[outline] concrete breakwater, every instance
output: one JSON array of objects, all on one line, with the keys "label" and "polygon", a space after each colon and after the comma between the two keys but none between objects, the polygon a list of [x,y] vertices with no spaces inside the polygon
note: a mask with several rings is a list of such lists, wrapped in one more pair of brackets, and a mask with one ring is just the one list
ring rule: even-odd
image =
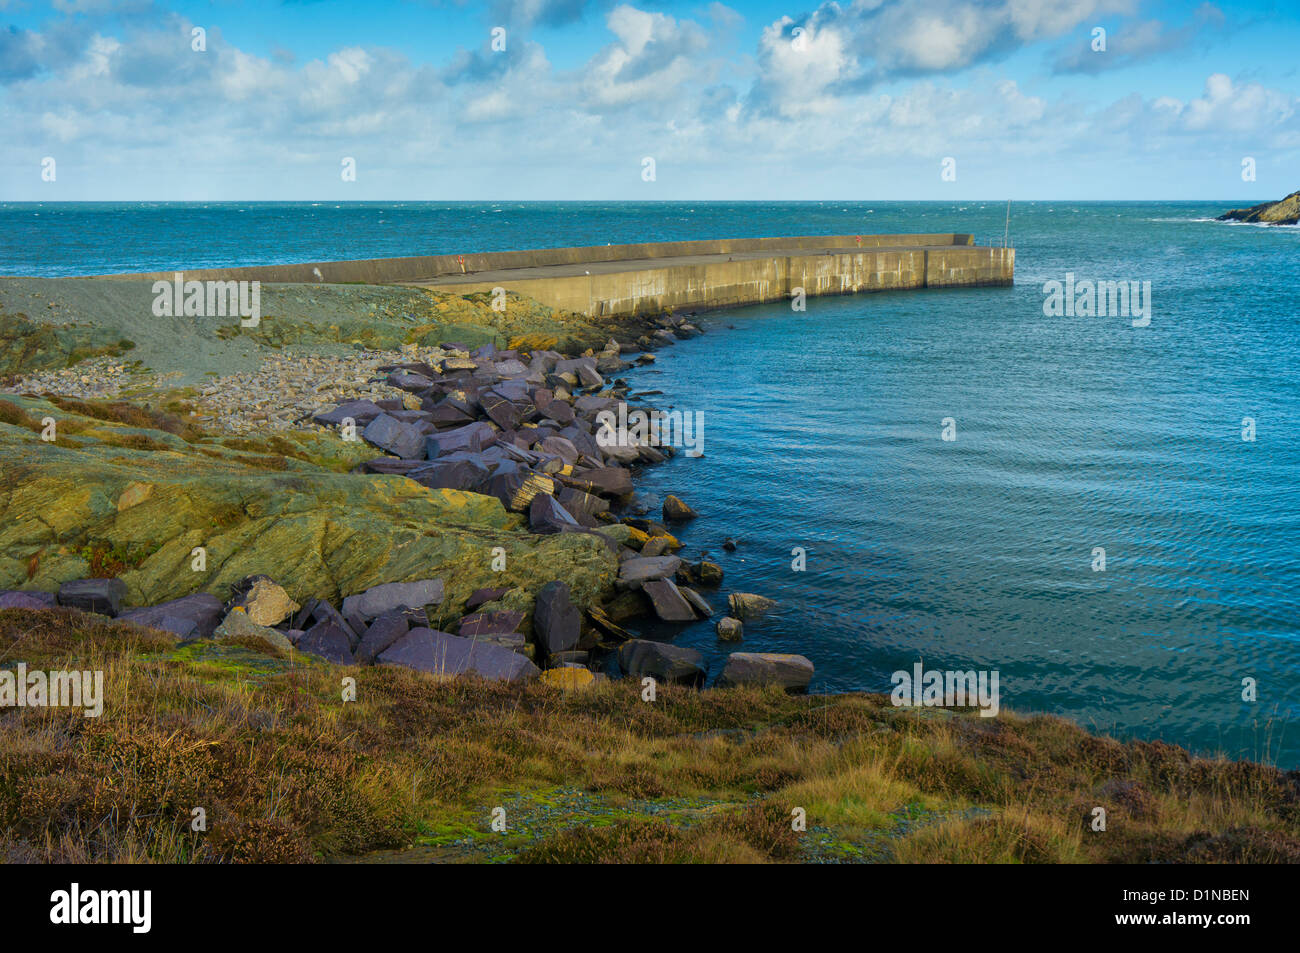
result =
[{"label": "concrete breakwater", "polygon": [[[973,245],[970,234],[906,234],[813,236],[670,242],[246,267],[185,271],[186,280],[400,284],[436,288],[460,294],[491,293],[498,288],[524,295],[549,306],[596,317],[626,317],[681,309],[702,310],[786,300],[802,291],[807,296],[874,291],[1012,284],[1014,277],[1014,249]],[[106,276],[171,280],[174,272]]]}]

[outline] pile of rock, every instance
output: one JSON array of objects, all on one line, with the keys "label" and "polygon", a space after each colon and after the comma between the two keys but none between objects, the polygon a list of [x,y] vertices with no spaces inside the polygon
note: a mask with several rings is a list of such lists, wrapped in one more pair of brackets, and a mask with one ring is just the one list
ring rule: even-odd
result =
[{"label": "pile of rock", "polygon": [[[436,579],[384,584],[345,597],[339,607],[317,598],[298,604],[278,583],[261,574],[237,582],[227,602],[197,593],[156,606],[123,610],[126,584],[113,578],[66,582],[57,593],[0,592],[0,609],[71,607],[170,633],[180,640],[208,639],[250,645],[278,654],[305,652],[341,665],[402,665],[445,677],[470,672],[512,682],[540,675],[563,688],[591,685],[604,655],[615,653],[623,674],[702,687],[708,675],[701,652],[632,636],[617,623],[647,613],[666,623],[685,624],[712,617],[713,609],[698,590],[722,584],[722,567],[707,560],[689,564],[676,554],[682,547],[665,524],[696,519],[697,512],[675,495],[665,498],[661,520],[615,515],[632,499],[632,466],[662,462],[673,450],[643,442],[604,439],[598,415],[609,411],[617,420],[628,396],[625,382],[609,378],[630,366],[613,339],[602,350],[571,358],[554,351],[499,350],[490,344],[472,351],[456,344],[384,354],[273,359],[252,376],[228,378],[204,390],[202,400],[235,432],[302,425],[336,428],[344,439],[360,439],[385,452],[357,468],[364,473],[404,476],[424,486],[492,495],[508,510],[522,514],[535,534],[584,533],[597,535],[620,559],[613,599],[582,612],[563,581],[545,582],[533,595],[520,589],[484,589],[471,594],[458,621],[448,624],[443,581]],[[718,684],[777,684],[794,691],[807,689],[813,666],[801,656],[736,653],[718,677]],[[718,629],[720,638],[740,640],[743,621],[763,614],[773,603],[759,596],[734,592]],[[678,317],[664,316],[638,344],[666,343],[699,330]]]},{"label": "pile of rock", "polygon": [[627,499],[634,492],[629,465],[664,461],[672,448],[599,439],[597,415],[606,410],[617,414],[626,392],[625,385],[608,385],[605,377],[631,366],[620,357],[620,344],[611,340],[601,352],[570,359],[554,351],[518,352],[488,345],[470,352],[452,344],[444,345],[444,357],[435,361],[408,361],[383,367],[388,385],[409,395],[405,400],[352,400],[313,415],[315,423],[340,429],[345,439],[353,435],[389,454],[361,465],[362,472],[403,475],[429,488],[463,490],[497,497],[508,510],[526,514],[530,528],[537,533],[585,532],[614,521],[610,504]]},{"label": "pile of rock", "polygon": [[324,407],[344,402],[394,400],[401,402],[403,394],[391,387],[380,368],[404,361],[439,363],[447,355],[443,349],[404,345],[400,351],[359,350],[343,356],[289,352],[265,359],[256,371],[225,376],[202,387],[196,401],[196,422],[217,424],[236,434],[297,429],[318,429],[311,416]]},{"label": "pile of rock", "polygon": [[[83,399],[102,399],[115,398],[142,385],[144,378],[138,368],[117,358],[102,357],[83,361],[72,367],[30,373],[19,377],[7,386],[0,387],[0,392],[20,394],[27,393],[52,394]],[[159,378],[149,378],[150,384]]]},{"label": "pile of rock", "polygon": [[[57,593],[24,590],[0,591],[0,610],[72,608],[170,634],[180,643],[204,639],[246,646],[273,654],[308,653],[339,665],[401,665],[446,678],[468,673],[491,679],[519,681],[538,676],[543,670],[576,669],[590,673],[547,677],[549,682],[566,687],[583,687],[605,676],[589,672],[597,649],[613,650],[618,639],[617,660],[624,675],[701,688],[709,674],[701,652],[663,642],[631,638],[599,609],[590,610],[586,627],[565,583],[553,580],[542,587],[533,601],[531,635],[523,634],[525,612],[510,607],[510,589],[485,589],[474,592],[465,604],[466,614],[443,630],[433,626],[430,613],[442,607],[446,593],[441,579],[381,584],[343,599],[341,608],[316,598],[300,604],[268,576],[254,574],[235,584],[226,603],[211,594],[196,593],[154,606],[123,609],[126,587],[120,579],[83,579],[64,583]],[[802,656],[761,653],[733,653],[718,678],[717,685],[777,684],[789,691],[805,691],[814,671],[811,662]],[[641,557],[665,560],[654,573],[681,561],[675,557]],[[646,582],[672,583],[665,576]]]}]

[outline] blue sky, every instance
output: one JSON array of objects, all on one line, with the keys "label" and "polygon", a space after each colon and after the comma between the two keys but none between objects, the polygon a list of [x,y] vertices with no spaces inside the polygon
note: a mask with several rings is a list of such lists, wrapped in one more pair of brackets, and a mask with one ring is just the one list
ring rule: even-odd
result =
[{"label": "blue sky", "polygon": [[[853,0],[820,3],[563,0],[158,3],[147,0],[0,1],[0,200],[593,199],[1144,199],[1266,199],[1300,189],[1300,15],[1295,4],[1119,0]],[[504,28],[505,50],[491,49],[493,28]],[[344,159],[355,160],[356,179],[343,179]],[[194,28],[206,30],[204,49],[193,49]],[[1255,181],[1241,178],[1246,158],[1254,160]],[[1094,49],[1096,29],[1105,29],[1105,50]]]}]

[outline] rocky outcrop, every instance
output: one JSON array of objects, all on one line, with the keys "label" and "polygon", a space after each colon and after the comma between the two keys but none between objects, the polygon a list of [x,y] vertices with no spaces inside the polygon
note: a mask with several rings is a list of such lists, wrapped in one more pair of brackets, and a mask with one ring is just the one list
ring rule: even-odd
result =
[{"label": "rocky outcrop", "polygon": [[[122,606],[150,606],[202,591],[222,598],[250,573],[272,575],[292,596],[321,598],[334,603],[380,584],[414,581],[436,576],[447,582],[446,602],[455,612],[474,590],[489,587],[536,589],[538,579],[566,581],[577,606],[594,605],[615,577],[617,563],[605,540],[583,532],[536,536],[520,532],[520,521],[489,495],[426,487],[400,476],[332,472],[323,463],[266,453],[262,447],[235,449],[212,437],[183,437],[156,427],[89,417],[41,399],[14,396],[0,404],[0,588],[57,590],[61,584],[109,570],[125,587]],[[320,441],[357,450],[333,437],[316,437],[300,444],[332,463]],[[58,440],[41,441],[41,420],[56,420]],[[495,550],[504,555],[502,572],[493,568]]]},{"label": "rocky outcrop", "polygon": [[[694,519],[695,511],[676,496],[666,498],[660,522],[632,500],[634,467],[665,461],[672,448],[623,443],[606,447],[596,439],[599,413],[621,410],[628,384],[613,377],[627,367],[617,340],[575,358],[555,350],[565,339],[524,333],[502,350],[502,335],[413,336],[387,324],[383,334],[351,340],[354,346],[402,347],[399,362],[388,364],[367,350],[365,370],[332,368],[328,402],[311,404],[312,387],[299,375],[292,399],[257,403],[233,438],[198,429],[222,417],[178,417],[130,404],[101,405],[49,396],[0,398],[0,583],[25,591],[0,597],[20,607],[44,607],[41,591],[62,588],[58,601],[170,634],[179,641],[213,638],[280,655],[311,655],[337,665],[405,665],[443,676],[464,673],[516,681],[546,671],[591,671],[615,651],[625,672],[701,687],[707,671],[700,652],[632,637],[618,622],[640,614],[683,625],[709,617],[714,610],[694,586],[718,586],[723,570],[712,562],[684,563],[667,523]],[[251,337],[268,346],[319,341],[349,332],[270,320]],[[731,614],[751,618],[771,604],[758,596],[735,595]],[[683,323],[657,320],[665,342],[688,332]],[[592,684],[582,675],[548,675],[556,685]],[[222,388],[208,381],[201,396],[211,404]],[[270,391],[275,377],[249,379]]]},{"label": "rocky outcrop", "polygon": [[1300,223],[1300,191],[1296,191],[1277,202],[1269,202],[1243,209],[1232,209],[1217,218],[1221,221],[1225,220],[1282,225],[1294,225]]}]

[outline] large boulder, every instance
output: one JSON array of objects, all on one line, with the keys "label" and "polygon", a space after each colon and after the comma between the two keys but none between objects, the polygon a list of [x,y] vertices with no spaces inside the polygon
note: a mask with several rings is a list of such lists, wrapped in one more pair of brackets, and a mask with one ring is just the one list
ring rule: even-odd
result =
[{"label": "large boulder", "polygon": [[211,637],[222,620],[224,610],[222,602],[216,597],[206,593],[197,593],[163,603],[157,606],[132,609],[121,613],[117,619],[135,625],[173,633],[182,639]]},{"label": "large boulder", "polygon": [[633,493],[633,486],[630,471],[621,467],[600,467],[575,472],[571,480],[566,481],[569,485],[582,490],[612,497],[621,497]]},{"label": "large boulder", "polygon": [[365,631],[355,652],[355,662],[364,665],[372,664],[377,657],[399,639],[407,634],[411,627],[405,614],[400,611],[390,611],[376,618]]},{"label": "large boulder", "polygon": [[533,497],[529,507],[529,526],[532,532],[540,534],[550,534],[573,531],[581,528],[581,524],[549,493],[539,493]]},{"label": "large boulder", "polygon": [[430,673],[439,677],[450,678],[467,673],[473,673],[488,679],[511,681],[520,681],[535,677],[539,671],[533,663],[522,655],[507,648],[480,641],[462,638],[432,629],[420,628],[409,631],[376,658],[378,665],[399,665]]},{"label": "large boulder", "polygon": [[806,691],[814,673],[814,667],[811,661],[802,655],[773,653],[733,653],[729,657],[715,684],[719,687],[743,685],[778,686],[791,693],[801,693]]},{"label": "large boulder", "polygon": [[665,498],[662,508],[662,514],[665,521],[684,521],[697,518],[698,513],[678,497],[670,494]]},{"label": "large boulder", "polygon": [[539,494],[554,494],[554,482],[549,478],[523,468],[508,470],[502,465],[486,485],[486,492],[497,498],[506,509],[520,513],[527,512],[534,498]]},{"label": "large boulder", "polygon": [[575,648],[580,638],[581,630],[581,614],[571,601],[569,587],[563,581],[553,581],[544,585],[537,595],[534,606],[533,627],[539,649],[546,657]]},{"label": "large boulder", "polygon": [[323,426],[338,426],[348,419],[352,420],[357,427],[363,427],[382,414],[383,410],[373,402],[369,400],[355,400],[339,405],[328,411],[319,412],[312,417],[313,421]]},{"label": "large boulder", "polygon": [[355,649],[365,628],[358,630],[345,620],[342,614],[327,601],[319,599],[309,599],[294,619],[293,624],[294,628],[308,630],[316,624],[329,621],[336,625],[347,635],[351,649]]},{"label": "large boulder", "polygon": [[301,608],[288,594],[284,588],[265,575],[254,575],[246,577],[232,586],[232,599],[227,609],[239,607],[245,611],[249,620],[255,624],[268,627],[277,626]]},{"label": "large boulder", "polygon": [[342,613],[345,619],[359,619],[368,622],[387,612],[406,609],[416,609],[441,603],[444,598],[444,585],[442,579],[426,579],[414,582],[384,584],[369,589],[362,593],[346,597],[343,602]]},{"label": "large boulder", "polygon": [[380,415],[370,422],[361,433],[362,438],[367,442],[405,460],[417,460],[425,457],[425,436],[419,428],[410,424],[404,423],[386,413]]},{"label": "large boulder", "polygon": [[460,620],[457,626],[457,635],[468,638],[495,634],[517,633],[525,617],[524,612],[509,610],[498,610],[471,613]]},{"label": "large boulder", "polygon": [[728,599],[729,607],[732,615],[742,620],[748,620],[758,618],[775,606],[775,600],[754,594],[738,592],[730,595]]},{"label": "large boulder", "polygon": [[649,640],[633,639],[620,646],[618,653],[619,666],[626,675],[638,678],[648,676],[664,682],[700,686],[708,673],[701,653],[692,649]]},{"label": "large boulder", "polygon": [[75,608],[84,611],[114,617],[120,612],[121,604],[127,593],[127,588],[123,580],[94,578],[73,580],[60,585],[57,595],[58,605],[66,607]]},{"label": "large boulder", "polygon": [[298,651],[313,654],[339,665],[353,665],[353,657],[349,633],[340,625],[330,620],[325,620],[318,623],[301,635],[296,642],[295,647]]},{"label": "large boulder", "polygon": [[640,588],[649,581],[671,578],[682,564],[679,557],[668,555],[651,557],[636,557],[625,560],[620,566],[618,586],[629,589]]},{"label": "large boulder", "polygon": [[668,579],[658,579],[645,582],[641,589],[650,600],[656,615],[665,622],[682,623],[695,621],[697,617],[694,608],[686,599],[673,581]]},{"label": "large boulder", "polygon": [[741,620],[728,616],[719,620],[716,626],[716,631],[719,639],[725,641],[743,641],[743,624]]},{"label": "large boulder", "polygon": [[252,622],[242,609],[235,609],[229,613],[213,634],[214,640],[221,643],[239,644],[275,655],[285,656],[292,650],[293,646],[288,637],[276,629],[258,625]]},{"label": "large boulder", "polygon": [[55,594],[37,590],[9,590],[0,593],[0,610],[7,609],[51,609],[57,607],[57,600]]},{"label": "large boulder", "polygon": [[444,458],[421,465],[405,474],[410,479],[424,486],[434,489],[475,490],[487,482],[490,476],[490,468],[479,459],[458,456]]},{"label": "large boulder", "polygon": [[510,590],[506,587],[480,588],[471,593],[465,604],[465,610],[471,612],[488,602],[492,602],[499,599]]},{"label": "large boulder", "polygon": [[428,436],[425,441],[427,453],[430,460],[459,451],[479,452],[497,441],[497,432],[489,422],[477,421],[461,427],[436,433]]},{"label": "large boulder", "polygon": [[679,586],[678,588],[682,596],[692,607],[700,618],[710,618],[713,614],[713,610],[707,601],[699,593],[687,586]]}]

